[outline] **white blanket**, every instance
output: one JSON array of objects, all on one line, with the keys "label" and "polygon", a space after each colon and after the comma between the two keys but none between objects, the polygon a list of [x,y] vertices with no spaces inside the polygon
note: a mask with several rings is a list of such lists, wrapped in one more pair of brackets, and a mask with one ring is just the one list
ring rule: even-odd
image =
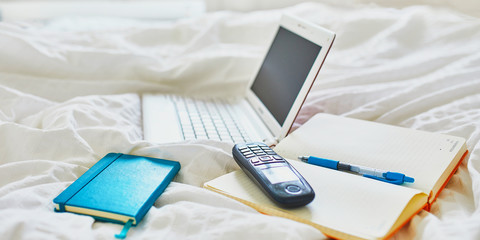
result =
[{"label": "white blanket", "polygon": [[434,132],[441,132],[466,138],[470,153],[441,194],[430,212],[422,211],[393,237],[399,239],[480,239],[480,19],[440,6],[413,6],[397,9],[368,4],[359,5],[347,4],[307,3],[284,9],[257,11],[247,13],[215,12],[196,18],[167,23],[126,19],[121,20],[64,18],[38,22],[1,22],[0,27],[0,233],[1,239],[110,239],[122,229],[121,225],[98,222],[87,216],[54,212],[52,200],[108,152],[118,152],[178,160],[182,167],[176,179],[154,205],[139,225],[129,230],[129,239],[323,239],[322,233],[310,226],[285,219],[263,215],[241,204],[201,188],[203,183],[238,168],[230,155],[232,144],[210,141],[195,141],[161,145],[142,140],[140,93],[148,92],[165,92],[222,96],[243,94],[275,31],[282,12],[289,12],[306,18],[336,32],[337,38],[294,127],[299,126],[316,113],[324,112]]}]

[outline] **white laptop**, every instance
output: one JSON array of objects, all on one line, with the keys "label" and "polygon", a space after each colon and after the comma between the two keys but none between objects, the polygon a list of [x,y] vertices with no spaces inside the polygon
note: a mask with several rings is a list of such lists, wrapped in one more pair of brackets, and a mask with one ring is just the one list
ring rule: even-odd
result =
[{"label": "white laptop", "polygon": [[291,15],[283,15],[278,30],[255,77],[250,83],[250,87],[244,97],[232,99],[196,99],[184,96],[161,94],[144,94],[142,98],[144,138],[149,141],[160,143],[165,143],[196,139],[210,139],[235,143],[257,141],[264,142],[270,145],[276,143],[287,135],[308,93],[314,82],[335,38],[335,33]]}]

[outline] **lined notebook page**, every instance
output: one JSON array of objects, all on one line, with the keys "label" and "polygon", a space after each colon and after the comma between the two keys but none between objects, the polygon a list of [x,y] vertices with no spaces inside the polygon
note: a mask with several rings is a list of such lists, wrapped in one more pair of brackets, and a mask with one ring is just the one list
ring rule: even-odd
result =
[{"label": "lined notebook page", "polygon": [[[290,161],[293,166],[302,174],[314,189],[316,195],[314,201],[304,207],[293,209],[281,209],[281,210],[323,226],[345,233],[366,238],[380,238],[388,232],[411,199],[416,196],[416,209],[420,209],[428,196],[419,191],[390,184],[369,180],[359,176],[311,165],[296,161]],[[257,204],[276,208],[275,204],[241,171],[237,171],[218,178],[206,183],[205,187]]]},{"label": "lined notebook page", "polygon": [[366,121],[325,114],[317,114],[301,127],[289,135],[278,144],[274,150],[285,158],[290,159],[297,159],[298,156],[309,155],[341,161],[389,171],[400,172],[415,178],[415,182],[407,186],[422,191],[427,194],[438,184],[441,176],[452,163],[452,159],[461,157],[459,150],[465,147],[465,140],[462,138],[433,133],[419,131]]}]

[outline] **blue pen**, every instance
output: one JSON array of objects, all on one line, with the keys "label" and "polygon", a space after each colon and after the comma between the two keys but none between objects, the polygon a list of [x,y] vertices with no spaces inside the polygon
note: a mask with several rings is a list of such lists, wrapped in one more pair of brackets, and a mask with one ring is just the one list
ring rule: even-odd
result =
[{"label": "blue pen", "polygon": [[414,178],[406,176],[405,174],[400,173],[381,170],[362,166],[351,164],[343,163],[338,161],[322,158],[310,156],[299,156],[298,159],[304,162],[315,165],[332,169],[343,171],[348,171],[360,174],[365,177],[374,179],[390,183],[399,185],[407,182],[414,183]]}]

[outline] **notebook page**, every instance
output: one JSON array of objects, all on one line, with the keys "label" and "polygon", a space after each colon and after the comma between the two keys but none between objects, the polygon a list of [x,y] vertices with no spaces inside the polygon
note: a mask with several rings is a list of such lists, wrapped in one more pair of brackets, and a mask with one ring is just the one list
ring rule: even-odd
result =
[{"label": "notebook page", "polygon": [[[403,188],[398,186],[377,181],[369,181],[365,178],[355,175],[310,165],[298,161],[291,163],[306,179],[314,189],[316,196],[313,202],[304,207],[293,209],[281,209],[284,211],[326,227],[349,234],[366,238],[380,238],[388,232],[411,199],[417,194],[422,196],[421,202],[426,202],[426,195],[415,189]],[[251,202],[272,207],[277,207],[241,170],[222,176],[205,184],[235,197]]]},{"label": "notebook page", "polygon": [[384,170],[404,173],[408,176],[415,178],[415,182],[407,186],[422,191],[428,195],[442,175],[456,157],[465,142],[463,138],[419,131],[366,121],[325,114],[317,114],[301,127],[289,135],[278,144],[274,150],[285,158],[290,159],[295,159],[299,156],[310,155]]}]

